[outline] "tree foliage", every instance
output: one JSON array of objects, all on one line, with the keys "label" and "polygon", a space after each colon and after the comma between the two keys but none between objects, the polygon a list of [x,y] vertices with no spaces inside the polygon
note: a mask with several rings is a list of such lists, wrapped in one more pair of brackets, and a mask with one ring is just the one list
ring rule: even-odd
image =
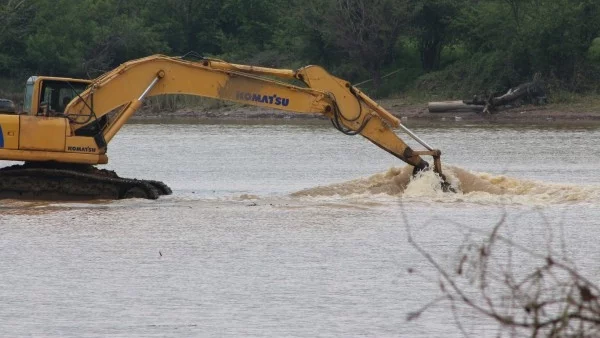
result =
[{"label": "tree foliage", "polygon": [[[373,88],[388,87],[387,93],[398,92],[420,76],[419,84],[427,84],[426,89],[448,89],[459,91],[506,89],[539,74],[555,86],[572,91],[596,90],[596,76],[600,71],[600,2],[593,0],[262,0],[0,0],[0,78],[22,78],[32,73],[93,78],[127,60],[155,53],[182,55],[192,51],[233,61],[277,67],[296,67],[306,64],[321,64],[338,76],[354,81],[372,79]],[[404,68],[393,78],[384,75]]]},{"label": "tree foliage", "polygon": [[0,74],[15,73],[15,69],[21,67],[19,60],[16,56],[22,54],[25,49],[24,40],[30,32],[30,22],[32,7],[26,0],[5,0],[0,3],[0,47]]},{"label": "tree foliage", "polygon": [[578,90],[584,88],[591,79],[584,75],[590,71],[590,65],[586,59],[586,54],[594,39],[600,35],[600,3],[593,0],[489,0],[478,2],[476,5],[464,8],[454,23],[458,36],[458,41],[464,42],[468,49],[476,55],[497,55],[497,62],[507,64],[504,74],[497,74],[499,79],[503,77],[510,82],[520,81],[537,73],[543,74],[545,78],[553,80],[570,90]]},{"label": "tree foliage", "polygon": [[465,5],[465,1],[455,0],[421,0],[413,2],[413,23],[412,28],[414,32],[414,36],[419,45],[419,54],[423,70],[430,71],[439,69],[441,65],[441,57],[443,48],[449,44],[453,38],[451,28],[452,19],[456,17],[461,5]]}]

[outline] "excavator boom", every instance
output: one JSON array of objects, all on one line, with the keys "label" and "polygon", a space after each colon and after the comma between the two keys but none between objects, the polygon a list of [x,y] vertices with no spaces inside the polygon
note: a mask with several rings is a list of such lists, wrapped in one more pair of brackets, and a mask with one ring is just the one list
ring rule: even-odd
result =
[{"label": "excavator boom", "polygon": [[[348,82],[331,75],[321,67],[309,66],[296,70],[277,69],[234,64],[212,59],[193,61],[159,55],[148,57],[128,62],[96,79],[91,86],[67,106],[65,113],[72,121],[89,120],[90,115],[94,117],[88,124],[94,123],[105,115],[120,107],[116,114],[96,136],[99,141],[99,148],[110,141],[140,106],[145,97],[168,94],[184,94],[201,96],[299,113],[322,114],[330,118],[335,128],[349,135],[359,134],[419,170],[427,168],[429,164],[422,159],[421,154],[434,156],[434,170],[441,175],[440,152],[430,147],[401,124],[399,120]],[[415,152],[393,132],[392,127],[401,127],[425,147],[425,151]],[[78,130],[84,128],[86,124],[71,123],[73,135],[78,135]],[[306,87],[295,86],[282,80],[300,80]]]}]

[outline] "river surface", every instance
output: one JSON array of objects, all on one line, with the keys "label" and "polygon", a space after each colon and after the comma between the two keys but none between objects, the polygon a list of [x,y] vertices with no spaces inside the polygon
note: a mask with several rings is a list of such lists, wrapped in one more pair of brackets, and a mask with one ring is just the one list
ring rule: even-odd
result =
[{"label": "river surface", "polygon": [[[487,233],[505,216],[504,233],[518,243],[543,253],[551,250],[577,262],[577,268],[594,282],[600,279],[600,201],[600,128],[529,128],[462,126],[415,128],[415,132],[433,146],[442,150],[445,172],[459,192],[443,193],[431,172],[409,182],[409,171],[400,161],[360,137],[346,137],[329,126],[277,125],[219,125],[135,124],[126,126],[109,145],[110,168],[122,176],[162,180],[173,188],[173,194],[155,201],[135,200],[64,203],[0,201],[0,336],[5,337],[444,337],[462,336],[448,304],[441,302],[410,322],[406,317],[440,295],[437,273],[407,240],[408,232],[447,269],[452,270],[465,234]],[[465,310],[458,314],[464,329],[475,336],[496,336],[496,325]]]}]

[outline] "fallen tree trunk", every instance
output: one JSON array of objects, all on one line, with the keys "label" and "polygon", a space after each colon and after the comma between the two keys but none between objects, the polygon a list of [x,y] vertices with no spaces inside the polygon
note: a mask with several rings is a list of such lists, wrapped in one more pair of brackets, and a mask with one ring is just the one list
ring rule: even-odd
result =
[{"label": "fallen tree trunk", "polygon": [[511,89],[504,94],[496,97],[491,96],[486,100],[481,100],[476,97],[472,100],[456,101],[428,102],[429,112],[434,113],[468,111],[473,111],[479,113],[492,113],[501,108],[510,108],[521,105],[523,100],[531,103],[540,104],[545,103],[546,99],[545,93],[542,87],[541,81],[536,78],[531,82],[525,83]]},{"label": "fallen tree trunk", "polygon": [[526,83],[510,89],[507,93],[498,97],[494,97],[490,100],[489,104],[493,106],[500,106],[514,101],[521,98],[528,97],[531,99],[538,97],[546,96],[544,92],[540,85],[536,81],[532,82]]},{"label": "fallen tree trunk", "polygon": [[434,113],[439,113],[461,111],[469,111],[482,112],[486,106],[475,104],[470,104],[464,101],[444,101],[442,102],[429,102],[428,106],[429,112]]}]

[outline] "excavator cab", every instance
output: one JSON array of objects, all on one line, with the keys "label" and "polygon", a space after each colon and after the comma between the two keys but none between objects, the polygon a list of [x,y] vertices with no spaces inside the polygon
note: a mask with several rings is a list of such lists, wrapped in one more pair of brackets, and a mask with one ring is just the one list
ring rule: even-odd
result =
[{"label": "excavator cab", "polygon": [[27,80],[25,94],[23,112],[29,115],[44,116],[59,116],[63,114],[67,105],[73,98],[79,96],[87,87],[92,82],[88,80],[65,78],[32,76]]}]

